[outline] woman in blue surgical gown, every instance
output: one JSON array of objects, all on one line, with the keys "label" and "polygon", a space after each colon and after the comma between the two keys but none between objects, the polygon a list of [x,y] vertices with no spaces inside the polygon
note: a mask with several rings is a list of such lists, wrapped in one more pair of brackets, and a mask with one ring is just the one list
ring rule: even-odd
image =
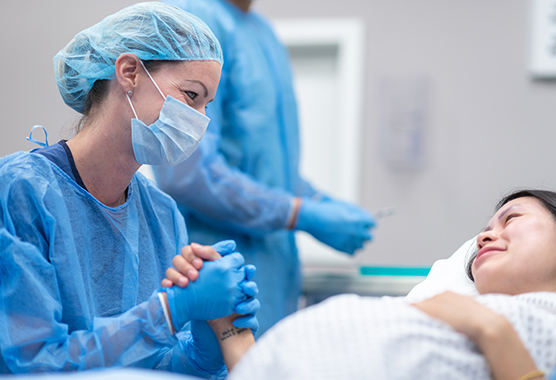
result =
[{"label": "woman in blue surgical gown", "polygon": [[[222,45],[224,60],[221,80],[215,100],[206,110],[211,122],[199,149],[189,159],[173,167],[155,167],[155,173],[159,186],[176,200],[186,219],[191,240],[203,244],[210,244],[232,236],[248,262],[256,266],[262,307],[258,315],[261,325],[260,334],[282,318],[296,310],[301,287],[300,264],[293,230],[303,230],[335,249],[352,255],[371,238],[370,229],[374,224],[372,216],[358,207],[323,195],[301,177],[298,170],[299,148],[298,116],[289,60],[286,49],[281,45],[268,22],[259,14],[251,10],[251,0],[163,0],[194,14],[207,23]],[[342,126],[338,124],[338,133],[342,133]]]},{"label": "woman in blue surgical gown", "polygon": [[130,6],[78,34],[54,58],[58,87],[66,104],[84,115],[80,132],[73,139],[29,152],[17,152],[0,160],[0,373],[72,370],[120,366],[157,368],[199,375],[226,376],[226,371],[217,343],[204,339],[213,333],[200,322],[232,314],[240,304],[253,301],[254,292],[247,293],[243,290],[250,277],[240,254],[233,253],[203,266],[196,281],[184,289],[157,290],[165,272],[188,241],[184,220],[174,201],[136,171],[142,164],[171,165],[185,159],[196,147],[208,123],[203,109],[215,95],[221,71],[222,57],[220,45],[208,27],[195,17],[173,6],[152,2]]}]

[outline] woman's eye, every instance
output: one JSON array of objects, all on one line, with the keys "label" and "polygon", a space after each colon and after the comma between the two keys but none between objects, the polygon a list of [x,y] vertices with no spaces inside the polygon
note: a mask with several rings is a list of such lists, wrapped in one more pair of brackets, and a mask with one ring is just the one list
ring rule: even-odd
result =
[{"label": "woman's eye", "polygon": [[197,93],[190,91],[185,91],[185,94],[193,100],[195,100],[195,99],[198,95]]},{"label": "woman's eye", "polygon": [[519,216],[519,214],[509,214],[506,218],[506,223],[512,219]]}]

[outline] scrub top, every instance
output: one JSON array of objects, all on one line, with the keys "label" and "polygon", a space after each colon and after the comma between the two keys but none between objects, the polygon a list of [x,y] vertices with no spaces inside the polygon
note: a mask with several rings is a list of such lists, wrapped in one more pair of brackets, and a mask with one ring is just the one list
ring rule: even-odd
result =
[{"label": "scrub top", "polygon": [[98,201],[72,178],[72,164],[59,166],[53,162],[64,161],[62,144],[49,150],[16,153],[0,159],[0,304],[0,373],[14,373],[71,370],[125,366],[156,368],[196,375],[219,374],[225,377],[225,368],[205,368],[192,343],[188,326],[174,336],[170,333],[157,293],[162,278],[172,259],[188,241],[185,223],[173,200],[140,173],[134,175],[129,186],[125,203],[116,207],[108,207]]},{"label": "scrub top", "polygon": [[41,149],[34,150],[33,152],[44,156],[61,169],[74,181],[85,190],[87,189],[76,167],[72,153],[65,140],[60,140],[57,144],[51,145]]}]

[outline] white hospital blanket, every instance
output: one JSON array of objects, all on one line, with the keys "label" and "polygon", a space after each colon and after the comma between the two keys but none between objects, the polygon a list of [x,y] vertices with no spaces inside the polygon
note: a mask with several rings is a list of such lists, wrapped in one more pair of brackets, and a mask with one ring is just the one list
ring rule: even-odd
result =
[{"label": "white hospital blanket", "polygon": [[[473,343],[464,336],[454,331],[446,324],[430,317],[407,303],[403,298],[376,298],[353,295],[341,295],[289,316],[263,335],[244,357],[229,376],[229,380],[366,379],[468,379],[473,380],[490,379],[488,364]],[[477,300],[508,318],[524,342],[540,369],[549,370],[556,366],[556,293],[530,293],[517,296],[495,295],[478,296]]]}]

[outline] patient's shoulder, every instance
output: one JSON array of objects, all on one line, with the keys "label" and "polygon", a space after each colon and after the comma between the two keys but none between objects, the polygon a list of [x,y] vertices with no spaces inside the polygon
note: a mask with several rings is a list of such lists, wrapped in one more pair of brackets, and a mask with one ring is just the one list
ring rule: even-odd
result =
[{"label": "patient's shoulder", "polygon": [[418,284],[411,290],[407,296],[408,300],[415,302],[423,300],[445,291],[452,291],[460,294],[473,296],[478,294],[474,284],[467,275],[466,271],[466,267],[474,248],[476,245],[476,238],[474,237],[461,245],[452,255],[445,259],[441,259],[434,262],[428,275],[424,281]]}]

